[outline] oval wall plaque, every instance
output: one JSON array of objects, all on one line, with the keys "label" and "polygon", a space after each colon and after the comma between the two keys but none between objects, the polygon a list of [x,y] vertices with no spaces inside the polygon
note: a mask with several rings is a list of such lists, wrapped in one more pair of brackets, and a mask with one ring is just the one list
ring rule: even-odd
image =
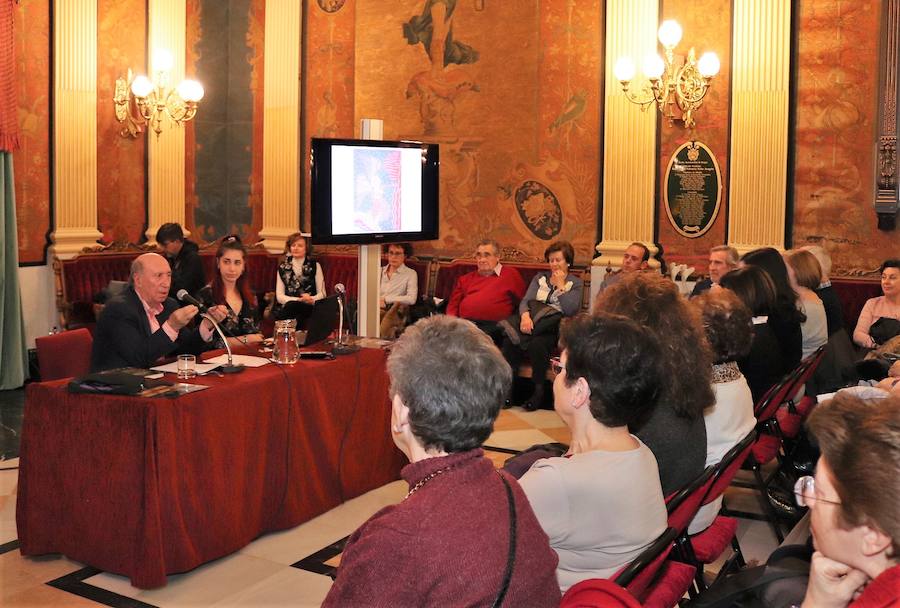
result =
[{"label": "oval wall plaque", "polygon": [[698,141],[690,141],[681,145],[671,157],[665,175],[664,201],[667,215],[673,227],[683,236],[689,238],[697,238],[709,230],[717,216],[721,200],[721,175],[717,161],[711,150],[704,144]]}]

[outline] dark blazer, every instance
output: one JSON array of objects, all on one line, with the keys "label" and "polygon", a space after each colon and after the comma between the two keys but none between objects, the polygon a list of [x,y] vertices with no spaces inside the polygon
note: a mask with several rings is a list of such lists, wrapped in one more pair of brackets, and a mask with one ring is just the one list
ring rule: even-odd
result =
[{"label": "dark blazer", "polygon": [[195,296],[206,283],[202,260],[199,254],[199,246],[190,240],[185,240],[181,250],[175,258],[168,260],[172,271],[172,277],[169,296],[175,298],[179,290],[186,289],[190,295]]},{"label": "dark blazer", "polygon": [[692,298],[706,292],[710,290],[712,285],[712,282],[710,278],[705,278],[695,284],[690,296]]},{"label": "dark blazer", "polygon": [[[91,358],[91,371],[98,371],[121,367],[150,368],[160,357],[182,353],[198,354],[208,347],[200,335],[199,328],[182,327],[177,341],[173,342],[162,328],[151,334],[149,322],[142,304],[133,287],[129,286],[123,293],[107,302],[98,320],[94,334]],[[179,305],[174,299],[168,298],[163,305],[163,311],[157,317],[161,325]]]}]

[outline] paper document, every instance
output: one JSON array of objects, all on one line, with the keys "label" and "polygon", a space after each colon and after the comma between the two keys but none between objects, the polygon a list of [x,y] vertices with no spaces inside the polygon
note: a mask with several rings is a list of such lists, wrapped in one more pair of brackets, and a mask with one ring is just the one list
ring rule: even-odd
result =
[{"label": "paper document", "polygon": [[[199,375],[203,375],[216,368],[220,367],[221,363],[217,362],[197,362],[195,365],[195,372]],[[151,369],[155,371],[177,374],[178,371],[177,366],[177,361],[173,361],[173,362],[163,365],[152,367]]]},{"label": "paper document", "polygon": [[[271,361],[265,358],[251,355],[244,355],[236,354],[232,356],[233,365],[242,365],[246,367],[259,367],[267,364]],[[215,363],[218,365],[224,365],[228,363],[228,358],[227,354],[223,354],[205,361],[205,363]]]}]

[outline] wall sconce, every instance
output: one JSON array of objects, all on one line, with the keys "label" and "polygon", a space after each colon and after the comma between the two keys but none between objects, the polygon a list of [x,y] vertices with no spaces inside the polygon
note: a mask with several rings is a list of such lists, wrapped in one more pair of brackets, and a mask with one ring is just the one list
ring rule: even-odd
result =
[{"label": "wall sconce", "polygon": [[184,80],[175,88],[169,88],[169,76],[173,63],[172,54],[165,50],[159,49],[153,53],[152,67],[156,77],[152,80],[142,75],[133,78],[130,68],[125,79],[121,78],[116,80],[114,99],[116,118],[125,125],[120,133],[123,137],[136,138],[142,131],[142,125],[148,124],[158,137],[162,131],[163,116],[178,125],[190,120],[195,116],[199,101],[203,98],[204,92],[202,85],[194,80]]},{"label": "wall sconce", "polygon": [[[650,82],[641,89],[639,96],[630,90],[629,86],[636,73],[635,65],[630,57],[620,57],[614,67],[614,75],[620,82],[627,99],[640,106],[643,111],[655,102],[660,111],[671,123],[680,118],[688,129],[696,125],[692,115],[700,106],[709,89],[710,81],[720,70],[720,61],[714,52],[703,53],[698,62],[693,47],[689,51],[687,57],[677,56],[672,51],[682,38],[682,28],[675,20],[666,20],[659,26],[658,37],[665,50],[665,60],[655,53],[647,56],[641,69]],[[677,105],[681,115],[676,115],[672,105]]]}]

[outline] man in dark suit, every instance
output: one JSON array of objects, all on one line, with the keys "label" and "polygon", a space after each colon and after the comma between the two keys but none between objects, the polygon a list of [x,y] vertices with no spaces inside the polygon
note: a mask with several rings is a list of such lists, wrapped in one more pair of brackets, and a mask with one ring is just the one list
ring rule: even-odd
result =
[{"label": "man in dark suit", "polygon": [[735,248],[725,245],[722,245],[711,248],[709,256],[709,277],[696,283],[689,297],[695,297],[711,289],[713,284],[718,284],[722,276],[733,270],[737,267],[739,260],[739,254]]},{"label": "man in dark suit", "polygon": [[[214,330],[211,323],[206,319],[195,329],[186,326],[198,313],[197,306],[189,305],[180,307],[174,299],[168,297],[171,280],[171,270],[166,259],[156,253],[147,253],[136,258],[132,264],[130,284],[123,293],[108,301],[97,322],[91,356],[91,370],[96,371],[126,366],[144,368],[152,366],[160,357],[181,353],[199,353],[205,350]],[[222,305],[209,309],[209,314],[218,321],[223,320],[228,311]]]}]

